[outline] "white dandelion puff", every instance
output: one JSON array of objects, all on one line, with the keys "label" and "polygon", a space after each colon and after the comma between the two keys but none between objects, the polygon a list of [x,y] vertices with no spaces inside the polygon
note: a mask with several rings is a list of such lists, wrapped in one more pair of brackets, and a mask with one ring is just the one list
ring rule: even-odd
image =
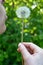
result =
[{"label": "white dandelion puff", "polygon": [[30,9],[28,7],[24,6],[19,8],[16,10],[16,13],[17,17],[22,18],[28,18],[30,15]]}]

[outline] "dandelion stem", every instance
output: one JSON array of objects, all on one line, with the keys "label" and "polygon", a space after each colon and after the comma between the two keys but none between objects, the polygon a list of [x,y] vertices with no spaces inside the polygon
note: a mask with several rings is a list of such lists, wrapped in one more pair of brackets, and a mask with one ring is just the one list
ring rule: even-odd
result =
[{"label": "dandelion stem", "polygon": [[[22,18],[22,26],[21,37],[21,44],[23,42],[23,38],[24,28],[24,23]],[[24,61],[22,56],[22,65],[24,65]]]},{"label": "dandelion stem", "polygon": [[24,29],[23,26],[24,28],[24,23],[22,19],[22,26],[21,37],[21,44],[23,41],[23,33]]}]

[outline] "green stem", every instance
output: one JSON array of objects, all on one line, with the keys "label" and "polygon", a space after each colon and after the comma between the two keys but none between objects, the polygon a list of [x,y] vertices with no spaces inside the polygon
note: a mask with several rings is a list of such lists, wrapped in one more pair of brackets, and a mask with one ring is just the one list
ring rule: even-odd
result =
[{"label": "green stem", "polygon": [[[24,28],[24,23],[22,18],[22,21],[21,26],[22,24],[21,30],[22,28],[21,33],[21,44],[23,42],[23,38]],[[24,61],[22,56],[22,65],[24,65]]]},{"label": "green stem", "polygon": [[24,28],[24,23],[22,19],[22,26],[21,37],[21,44],[23,41],[23,33],[24,29],[23,26]]},{"label": "green stem", "polygon": [[[21,34],[21,44],[23,42],[23,38],[24,28],[24,23],[22,18],[22,25],[21,29],[22,27]],[[24,61],[22,56],[22,65],[24,65]]]}]

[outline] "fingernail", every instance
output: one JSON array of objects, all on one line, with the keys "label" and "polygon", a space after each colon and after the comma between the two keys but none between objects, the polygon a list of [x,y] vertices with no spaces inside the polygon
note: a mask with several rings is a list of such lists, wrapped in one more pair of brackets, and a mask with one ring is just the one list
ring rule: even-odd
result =
[{"label": "fingernail", "polygon": [[22,44],[23,43],[19,43],[18,47],[20,47]]}]

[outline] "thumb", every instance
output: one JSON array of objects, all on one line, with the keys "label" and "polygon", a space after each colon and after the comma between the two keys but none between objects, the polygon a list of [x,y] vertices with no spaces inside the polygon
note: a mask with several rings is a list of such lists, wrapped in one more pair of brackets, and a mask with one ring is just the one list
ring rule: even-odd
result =
[{"label": "thumb", "polygon": [[26,59],[31,58],[31,55],[26,48],[21,42],[18,46],[22,55],[24,60],[28,60]]}]

